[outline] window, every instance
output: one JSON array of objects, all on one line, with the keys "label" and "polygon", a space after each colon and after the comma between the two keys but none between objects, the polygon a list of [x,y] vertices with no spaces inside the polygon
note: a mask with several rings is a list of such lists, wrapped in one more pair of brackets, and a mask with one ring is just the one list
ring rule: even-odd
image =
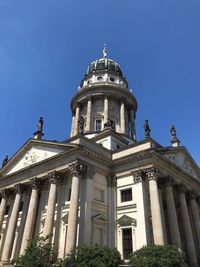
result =
[{"label": "window", "polygon": [[95,131],[97,131],[97,132],[102,130],[102,120],[101,119],[97,119],[95,123]]},{"label": "window", "polygon": [[132,232],[131,228],[127,228],[129,229],[124,229],[122,230],[123,238],[123,255],[124,259],[128,259],[129,255],[129,254],[133,252],[132,243]]},{"label": "window", "polygon": [[132,199],[132,189],[130,188],[131,189],[126,189],[121,191],[121,202],[131,201]]},{"label": "window", "polygon": [[113,82],[116,80],[112,77],[110,77],[110,81]]},{"label": "window", "polygon": [[103,78],[104,77],[100,76],[96,79],[99,81],[103,80]]}]

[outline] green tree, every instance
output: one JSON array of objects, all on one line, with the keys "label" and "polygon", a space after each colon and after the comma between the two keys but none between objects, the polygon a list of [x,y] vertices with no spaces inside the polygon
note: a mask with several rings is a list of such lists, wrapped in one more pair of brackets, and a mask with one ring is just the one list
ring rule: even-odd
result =
[{"label": "green tree", "polygon": [[119,252],[115,249],[111,249],[105,246],[96,245],[92,246],[87,245],[83,245],[78,247],[77,248],[75,254],[71,255],[70,257],[66,257],[66,258],[63,262],[63,267],[113,267],[117,267],[121,260],[120,261],[120,256]]},{"label": "green tree", "polygon": [[52,246],[50,242],[48,242],[51,237],[50,236],[44,237],[39,236],[35,239],[31,240],[29,245],[25,251],[24,255],[20,256],[17,260],[15,264],[16,267],[51,267],[54,260],[53,257],[53,251]]},{"label": "green tree", "polygon": [[186,259],[184,254],[181,250],[176,247],[171,245],[163,246],[156,245],[152,245],[150,246],[146,246],[136,251],[131,255],[130,256],[130,265],[133,267],[183,267],[187,267]]}]

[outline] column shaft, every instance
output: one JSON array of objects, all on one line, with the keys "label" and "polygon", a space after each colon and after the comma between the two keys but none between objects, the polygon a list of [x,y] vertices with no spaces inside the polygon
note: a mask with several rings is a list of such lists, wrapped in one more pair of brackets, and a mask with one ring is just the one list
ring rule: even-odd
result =
[{"label": "column shaft", "polygon": [[134,140],[136,140],[135,124],[135,119],[134,110],[131,110],[130,113],[131,127],[131,135]]},{"label": "column shaft", "polygon": [[167,185],[165,189],[166,195],[167,212],[169,221],[169,227],[171,240],[172,244],[180,248],[182,247],[180,235],[179,229],[177,216],[175,204],[174,199],[172,186],[171,185]]},{"label": "column shaft", "polygon": [[152,220],[153,231],[154,243],[157,245],[164,245],[164,233],[163,228],[161,211],[161,207],[159,199],[159,195],[157,182],[153,174],[151,172],[147,175],[150,175],[149,184],[150,197],[150,201]]},{"label": "column shaft", "polygon": [[44,236],[50,235],[52,234],[54,221],[55,209],[56,202],[57,188],[56,181],[52,180],[51,181],[51,182],[49,194],[47,207],[47,211],[46,216],[44,230]]},{"label": "column shaft", "polygon": [[73,173],[72,180],[72,185],[71,194],[70,205],[68,221],[67,239],[66,244],[66,254],[69,254],[73,252],[75,248],[76,244],[77,230],[78,214],[79,204],[79,178],[74,174]]},{"label": "column shaft", "polygon": [[0,230],[2,227],[2,225],[4,217],[5,210],[6,204],[6,197],[4,196],[2,196],[0,207]]},{"label": "column shaft", "polygon": [[109,102],[107,94],[104,98],[104,124],[107,123],[109,116]]},{"label": "column shaft", "polygon": [[80,109],[79,104],[76,108],[76,111],[74,124],[74,128],[73,133],[74,131],[73,135],[76,136],[78,133],[78,124],[80,113]]},{"label": "column shaft", "polygon": [[119,132],[124,133],[125,133],[125,105],[123,101],[122,101],[120,105],[120,125],[121,131]]},{"label": "column shaft", "polygon": [[26,219],[26,223],[25,224],[23,237],[21,246],[20,255],[22,255],[27,247],[28,247],[29,242],[32,237],[32,234],[35,221],[37,207],[38,201],[38,190],[36,187],[32,187],[32,190],[29,205]]},{"label": "column shaft", "polygon": [[92,107],[92,102],[91,98],[89,98],[87,104],[87,112],[86,127],[86,132],[92,131],[91,130],[91,121]]},{"label": "column shaft", "polygon": [[73,137],[74,135],[74,129],[75,119],[75,115],[74,113],[72,117],[72,121],[71,130],[70,137]]},{"label": "column shaft", "polygon": [[197,261],[195,250],[195,248],[192,231],[187,206],[185,195],[186,194],[182,191],[179,191],[179,200],[181,213],[182,221],[184,232],[186,248],[188,259],[192,267],[196,267],[198,266]]},{"label": "column shaft", "polygon": [[10,260],[13,244],[15,233],[16,226],[18,218],[18,214],[21,200],[21,193],[19,192],[17,192],[15,198],[14,203],[11,214],[10,219],[8,223],[8,226],[5,240],[4,245],[2,256],[2,261],[5,262],[9,262]]},{"label": "column shaft", "polygon": [[200,220],[197,204],[196,199],[192,198],[194,199],[191,199],[191,205],[193,218],[194,222],[195,230],[197,237],[199,252],[200,250]]}]

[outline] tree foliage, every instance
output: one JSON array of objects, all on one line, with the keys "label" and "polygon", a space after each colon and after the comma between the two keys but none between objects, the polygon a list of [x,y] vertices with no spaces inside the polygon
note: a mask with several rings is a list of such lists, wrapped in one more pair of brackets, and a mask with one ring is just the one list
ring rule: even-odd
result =
[{"label": "tree foliage", "polygon": [[49,241],[50,237],[51,236],[43,237],[40,236],[35,239],[32,239],[24,254],[18,258],[15,264],[16,267],[51,267],[53,262],[53,251],[52,246]]},{"label": "tree foliage", "polygon": [[119,252],[115,249],[111,249],[105,246],[101,246],[96,244],[96,245],[92,246],[88,245],[84,245],[77,247],[75,254],[70,256],[65,259],[63,263],[63,267],[92,267],[96,266],[101,267],[117,267],[120,262],[120,256]]},{"label": "tree foliage", "polygon": [[152,245],[150,246],[146,246],[140,249],[133,253],[130,257],[130,265],[133,267],[142,267],[140,266],[147,267],[187,267],[186,259],[184,254],[181,250],[176,247],[171,245],[163,246],[156,245]]}]

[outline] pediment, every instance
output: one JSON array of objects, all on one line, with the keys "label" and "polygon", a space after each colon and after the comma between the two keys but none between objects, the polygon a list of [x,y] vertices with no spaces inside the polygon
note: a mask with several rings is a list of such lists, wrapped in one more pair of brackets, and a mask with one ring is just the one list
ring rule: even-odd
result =
[{"label": "pediment", "polygon": [[124,215],[120,217],[117,221],[117,223],[121,226],[128,226],[132,225],[136,226],[136,219],[130,217],[126,215]]},{"label": "pediment", "polygon": [[173,163],[179,167],[184,171],[190,175],[196,178],[200,177],[200,171],[197,165],[191,157],[189,153],[188,153],[185,148],[184,150],[172,151],[170,150],[163,154],[164,157],[169,160]]},{"label": "pediment", "polygon": [[6,165],[1,171],[4,175],[8,175],[28,167],[41,161],[43,161],[65,151],[67,149],[67,145],[65,144],[58,143],[54,142],[42,141],[29,140],[9,161]]}]

